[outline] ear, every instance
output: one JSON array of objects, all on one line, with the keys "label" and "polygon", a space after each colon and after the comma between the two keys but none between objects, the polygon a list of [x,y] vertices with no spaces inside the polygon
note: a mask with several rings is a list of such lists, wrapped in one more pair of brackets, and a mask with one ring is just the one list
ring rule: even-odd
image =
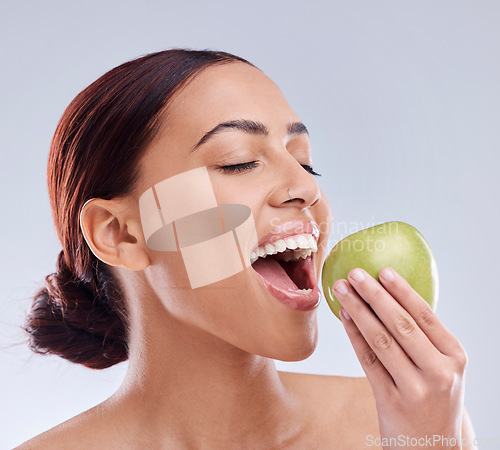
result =
[{"label": "ear", "polygon": [[121,199],[104,200],[97,197],[86,202],[82,208],[80,215],[80,226],[85,239],[94,255],[100,260],[112,266],[121,266],[136,271],[146,269],[151,263],[144,240],[137,209],[135,216],[133,208],[127,205],[125,200]]}]

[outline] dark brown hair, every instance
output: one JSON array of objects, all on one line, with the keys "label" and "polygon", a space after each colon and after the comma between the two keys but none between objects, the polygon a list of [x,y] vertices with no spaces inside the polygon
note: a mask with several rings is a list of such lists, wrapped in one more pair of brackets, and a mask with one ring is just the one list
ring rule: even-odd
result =
[{"label": "dark brown hair", "polygon": [[224,52],[174,49],[147,55],[125,63],[109,71],[81,92],[66,109],[56,129],[51,145],[47,166],[48,188],[54,223],[63,248],[57,259],[56,272],[46,277],[45,286],[36,293],[24,327],[28,334],[30,348],[37,353],[51,353],[93,369],[102,369],[128,359],[127,336],[127,313],[122,294],[107,265],[96,258],[85,241],[79,225],[79,213],[84,203],[91,198],[109,199],[127,195],[133,192],[140,175],[138,171],[139,161],[146,147],[154,138],[158,129],[160,113],[175,93],[201,71],[209,66],[239,61],[250,64],[244,59]]}]

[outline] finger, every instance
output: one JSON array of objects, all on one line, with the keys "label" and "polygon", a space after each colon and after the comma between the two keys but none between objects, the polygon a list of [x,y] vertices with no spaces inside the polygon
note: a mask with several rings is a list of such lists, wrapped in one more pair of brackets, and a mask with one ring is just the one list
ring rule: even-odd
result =
[{"label": "finger", "polygon": [[418,369],[406,354],[369,307],[346,280],[337,280],[333,287],[337,298],[352,319],[366,341],[391,376],[398,387],[411,386],[415,381]]},{"label": "finger", "polygon": [[375,278],[362,269],[355,269],[349,272],[348,278],[351,284],[359,295],[367,302],[378,317],[388,330],[391,335],[395,338],[404,351],[419,368],[423,370],[433,368],[441,364],[443,355],[433,344],[411,316]]},{"label": "finger", "polygon": [[371,385],[374,390],[381,389],[388,389],[396,387],[394,381],[390,374],[383,365],[373,350],[366,341],[354,322],[345,312],[344,308],[341,308],[340,313],[341,320],[358,359]]},{"label": "finger", "polygon": [[387,267],[380,271],[379,277],[384,287],[401,305],[415,320],[417,324],[423,331],[436,348],[442,353],[449,356],[466,353],[459,341],[441,321],[433,311],[429,305],[408,283],[405,279],[392,268]]}]

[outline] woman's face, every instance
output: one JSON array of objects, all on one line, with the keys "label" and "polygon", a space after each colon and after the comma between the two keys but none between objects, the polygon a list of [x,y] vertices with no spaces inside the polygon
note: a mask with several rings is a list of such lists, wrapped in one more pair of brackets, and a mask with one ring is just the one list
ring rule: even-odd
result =
[{"label": "woman's face", "polygon": [[[211,67],[201,72],[174,97],[166,111],[157,137],[147,150],[141,162],[141,178],[137,192],[142,193],[162,181],[198,168],[205,168],[218,205],[234,204],[247,206],[251,211],[256,232],[254,259],[258,254],[257,244],[262,249],[272,250],[267,244],[282,240],[289,246],[283,252],[283,244],[275,244],[279,254],[258,259],[255,263],[219,281],[193,288],[187,273],[186,263],[180,251],[157,251],[145,246],[152,264],[143,272],[152,291],[172,317],[218,337],[224,341],[248,352],[281,360],[300,360],[310,355],[316,346],[317,336],[316,312],[320,296],[318,287],[331,224],[331,211],[327,200],[306,166],[313,166],[309,137],[299,118],[288,104],[278,87],[262,71],[243,63],[232,63]],[[290,249],[301,233],[306,235],[306,241],[300,242],[305,249],[315,246],[311,239],[317,239],[317,252],[298,262],[276,262],[288,253],[294,260],[299,252]],[[198,275],[217,270],[217,262],[196,267]],[[178,192],[183,193],[182,176],[179,180]],[[311,290],[307,292],[291,292],[300,288]],[[202,139],[210,131],[217,127],[216,131]],[[226,251],[220,245],[218,251]]]}]

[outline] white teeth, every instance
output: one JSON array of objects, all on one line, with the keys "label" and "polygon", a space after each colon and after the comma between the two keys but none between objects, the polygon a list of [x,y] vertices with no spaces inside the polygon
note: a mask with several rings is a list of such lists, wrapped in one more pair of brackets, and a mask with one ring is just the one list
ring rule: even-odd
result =
[{"label": "white teeth", "polygon": [[298,245],[294,238],[288,237],[284,239],[284,241],[289,249],[295,250],[298,246]]},{"label": "white teeth", "polygon": [[305,259],[313,253],[317,252],[317,243],[315,237],[310,234],[298,234],[300,235],[290,236],[276,241],[272,244],[267,244],[263,247],[259,247],[251,253],[250,260],[252,264],[260,257],[264,258],[268,255],[274,255],[278,253],[282,253],[289,249],[295,251],[284,254],[279,258],[285,261],[296,261],[301,258]]},{"label": "white teeth", "polygon": [[252,265],[253,263],[254,262],[258,259],[258,258],[255,252],[253,251],[251,252],[250,261]]},{"label": "white teeth", "polygon": [[308,238],[304,235],[299,235],[298,237],[297,235],[296,241],[297,243],[299,248],[305,249],[306,248],[310,248],[310,246]]},{"label": "white teeth", "polygon": [[283,252],[286,250],[287,246],[287,245],[284,240],[279,240],[275,242],[274,241],[274,246],[277,252]]},{"label": "white teeth", "polygon": [[308,250],[304,252],[300,255],[300,258],[305,259],[311,255],[312,251],[310,248],[309,250]]},{"label": "white teeth", "polygon": [[306,294],[311,292],[312,290],[311,288],[307,289],[299,289],[295,290],[290,288],[288,290],[292,292],[294,292]]},{"label": "white teeth", "polygon": [[273,244],[266,244],[265,247],[265,251],[267,255],[273,255],[277,253],[277,251]]},{"label": "white teeth", "polygon": [[309,248],[314,249],[312,250],[317,251],[317,243],[313,236],[311,235],[307,235],[308,242],[309,244]]}]

